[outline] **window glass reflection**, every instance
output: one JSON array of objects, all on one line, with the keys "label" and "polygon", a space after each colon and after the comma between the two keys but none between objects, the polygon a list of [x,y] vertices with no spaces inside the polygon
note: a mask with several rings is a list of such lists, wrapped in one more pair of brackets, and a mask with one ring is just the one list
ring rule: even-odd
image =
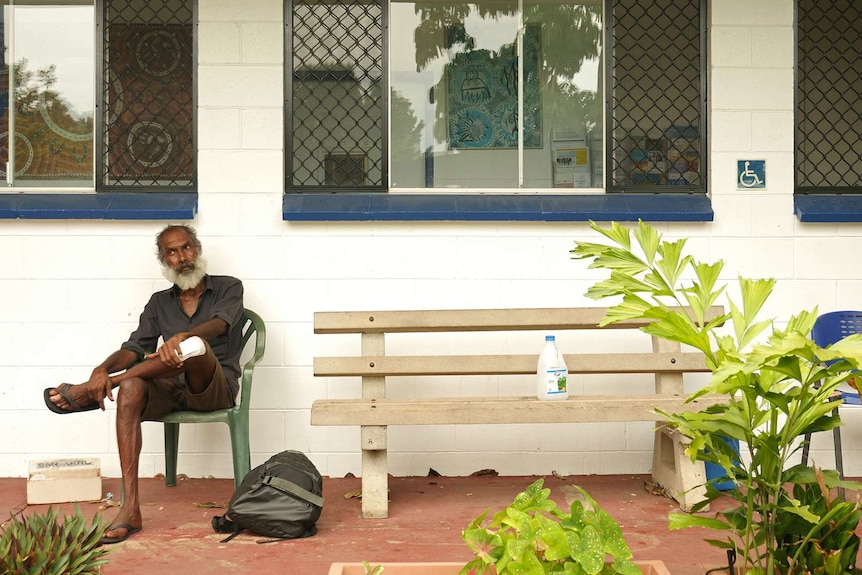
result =
[{"label": "window glass reflection", "polygon": [[[473,3],[429,3],[395,2],[391,4],[391,188],[519,188],[522,179],[524,188],[600,188],[602,184],[602,142],[601,7],[599,3],[525,3],[520,14],[517,3],[503,0]],[[522,29],[523,62],[519,62],[517,34]],[[523,152],[519,157],[519,135]]]},{"label": "window glass reflection", "polygon": [[[94,85],[94,10],[92,5],[70,4],[25,4],[16,2],[2,6],[2,29],[6,48],[0,81],[0,110],[2,125],[0,153],[0,173],[7,182],[14,185],[91,186],[93,181]],[[12,172],[13,177],[7,177],[7,169]]]}]

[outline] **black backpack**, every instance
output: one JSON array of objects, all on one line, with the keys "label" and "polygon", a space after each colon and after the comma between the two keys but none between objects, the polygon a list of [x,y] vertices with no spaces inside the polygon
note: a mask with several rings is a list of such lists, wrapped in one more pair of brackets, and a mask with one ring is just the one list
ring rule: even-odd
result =
[{"label": "black backpack", "polygon": [[212,526],[216,532],[233,534],[221,542],[227,542],[244,529],[267,538],[290,539],[312,536],[317,532],[315,524],[321,513],[324,502],[322,495],[322,477],[311,461],[301,452],[289,450],[277,454],[248,473],[234,493],[229,503],[226,515],[213,517]]}]

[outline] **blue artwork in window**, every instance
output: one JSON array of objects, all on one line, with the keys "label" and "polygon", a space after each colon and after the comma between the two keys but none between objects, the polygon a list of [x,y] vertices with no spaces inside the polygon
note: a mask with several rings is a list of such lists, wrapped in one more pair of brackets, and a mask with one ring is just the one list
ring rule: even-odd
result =
[{"label": "blue artwork in window", "polygon": [[[514,43],[503,45],[498,52],[482,49],[469,51],[457,54],[448,66],[448,83],[447,92],[449,120],[449,144],[451,148],[472,149],[516,148],[518,143],[518,60]],[[525,28],[523,42],[525,56],[523,70],[524,79],[524,146],[528,148],[542,148],[541,115],[538,75],[540,26],[531,25]]]}]

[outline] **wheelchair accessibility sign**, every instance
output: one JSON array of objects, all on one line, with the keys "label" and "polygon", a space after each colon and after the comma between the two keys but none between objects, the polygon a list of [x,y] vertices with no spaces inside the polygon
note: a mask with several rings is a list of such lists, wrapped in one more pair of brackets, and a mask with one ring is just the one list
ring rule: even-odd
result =
[{"label": "wheelchair accessibility sign", "polygon": [[737,189],[766,189],[765,164],[765,160],[737,160]]}]

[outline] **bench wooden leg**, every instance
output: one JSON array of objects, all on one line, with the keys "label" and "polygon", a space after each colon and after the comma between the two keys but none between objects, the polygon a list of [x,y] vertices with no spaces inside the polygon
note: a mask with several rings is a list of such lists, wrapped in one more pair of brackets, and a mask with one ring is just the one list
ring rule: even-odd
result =
[{"label": "bench wooden leg", "polygon": [[[706,491],[704,485],[706,481],[705,467],[702,461],[693,461],[684,451],[690,442],[687,438],[675,430],[665,425],[661,425],[656,431],[655,436],[652,474],[653,482],[662,487],[668,495],[676,500],[683,511],[690,511],[693,505],[704,500]],[[706,506],[703,511],[709,510]]]},{"label": "bench wooden leg", "polygon": [[362,441],[362,518],[388,518],[388,476],[386,426],[363,426],[361,429]]}]

